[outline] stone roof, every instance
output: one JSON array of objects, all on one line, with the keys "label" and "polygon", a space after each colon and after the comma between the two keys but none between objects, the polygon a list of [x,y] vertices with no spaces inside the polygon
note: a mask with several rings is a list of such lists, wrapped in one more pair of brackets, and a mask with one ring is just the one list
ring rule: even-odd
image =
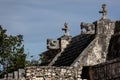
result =
[{"label": "stone roof", "polygon": [[[61,50],[48,50],[44,52],[41,54],[42,60],[42,64],[41,62],[40,66],[45,66],[49,64],[52,60],[60,51]],[[43,57],[42,58],[42,56],[43,56]]]},{"label": "stone roof", "polygon": [[[67,46],[64,50],[64,51],[60,53],[60,51],[58,50],[48,50],[43,53],[43,54],[47,54],[50,56],[47,56],[47,62],[42,63],[41,66],[43,66],[47,65],[51,62],[54,57],[55,57],[57,58],[56,59],[51,65],[52,66],[70,66],[74,61],[80,54],[90,43],[94,38],[96,36],[93,34],[82,34],[78,35],[72,38],[68,45]],[[60,54],[59,57],[57,57],[55,56],[58,54]]]},{"label": "stone roof", "polygon": [[[61,37],[56,40],[49,39],[47,44],[48,50],[44,53],[46,54],[50,54],[45,57],[47,57],[46,61],[48,61],[47,64],[49,66],[74,66],[71,64],[77,65],[77,63],[82,63],[86,65],[92,65],[104,62],[106,61],[106,55],[108,52],[109,40],[110,42],[111,36],[115,33],[120,33],[118,32],[120,28],[115,26],[119,25],[119,21],[116,22],[112,21],[108,18],[107,17],[107,13],[106,6],[104,3],[102,6],[102,11],[99,12],[103,15],[101,19],[92,23],[81,23],[81,34],[78,35],[74,37],[72,37],[68,34],[69,32],[69,26],[64,24],[65,28],[61,29],[65,31],[65,34]],[[115,28],[115,30],[113,29]],[[84,30],[85,28],[85,32]],[[51,55],[52,53],[52,57]],[[80,55],[81,54],[83,55]]]},{"label": "stone roof", "polygon": [[52,66],[70,66],[74,61],[80,54],[89,44],[94,38],[94,34],[82,34],[77,36],[76,36],[72,38],[71,42],[69,44],[64,50],[61,54],[53,64]]}]

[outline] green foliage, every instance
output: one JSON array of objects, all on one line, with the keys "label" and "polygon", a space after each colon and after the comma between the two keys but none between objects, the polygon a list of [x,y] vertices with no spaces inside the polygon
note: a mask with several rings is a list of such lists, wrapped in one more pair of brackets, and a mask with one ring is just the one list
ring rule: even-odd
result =
[{"label": "green foliage", "polygon": [[39,60],[34,60],[34,59],[30,61],[27,61],[27,66],[38,66],[39,64]]},{"label": "green foliage", "polygon": [[40,57],[40,59],[38,59],[42,62],[40,63],[45,63],[49,61],[50,57],[50,55],[49,51],[45,51],[47,52],[44,52],[39,55]]},{"label": "green foliage", "polygon": [[52,61],[53,59],[57,54],[57,53],[61,52],[58,50],[49,50],[44,52],[38,55],[40,56],[39,60],[41,61],[41,65],[46,65]]},{"label": "green foliage", "polygon": [[21,35],[14,36],[10,35],[7,35],[6,32],[7,30],[2,28],[0,25],[0,64],[4,66],[4,70],[5,68],[8,72],[19,69],[20,68],[24,68],[26,63],[25,59],[26,61],[26,54],[24,54],[24,45],[22,44],[23,40],[23,36]]}]

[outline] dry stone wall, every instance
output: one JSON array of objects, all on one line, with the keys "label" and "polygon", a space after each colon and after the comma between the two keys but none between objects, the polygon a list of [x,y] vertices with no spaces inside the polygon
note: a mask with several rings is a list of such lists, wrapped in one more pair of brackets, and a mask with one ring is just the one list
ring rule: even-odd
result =
[{"label": "dry stone wall", "polygon": [[31,67],[27,67],[26,70],[26,80],[81,80],[81,69],[80,68],[78,69],[74,67],[61,67],[47,66],[33,66]]}]

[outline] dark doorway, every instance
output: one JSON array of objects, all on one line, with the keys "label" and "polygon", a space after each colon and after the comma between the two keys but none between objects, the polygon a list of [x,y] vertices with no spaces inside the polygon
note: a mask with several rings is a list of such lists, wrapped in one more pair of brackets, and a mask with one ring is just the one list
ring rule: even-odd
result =
[{"label": "dark doorway", "polygon": [[89,66],[84,66],[82,70],[81,78],[84,79],[90,80],[89,71]]}]

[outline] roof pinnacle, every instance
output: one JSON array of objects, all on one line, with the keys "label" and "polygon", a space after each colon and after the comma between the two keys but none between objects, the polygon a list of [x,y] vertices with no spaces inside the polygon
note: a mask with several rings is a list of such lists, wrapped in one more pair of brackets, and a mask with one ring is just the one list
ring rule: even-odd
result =
[{"label": "roof pinnacle", "polygon": [[102,19],[106,19],[107,17],[107,13],[106,4],[102,4],[102,11],[99,11],[99,13],[102,13],[103,17],[102,15]]},{"label": "roof pinnacle", "polygon": [[68,23],[65,22],[64,24],[64,28],[61,29],[66,32],[63,34],[66,36],[69,36],[69,28]]}]

